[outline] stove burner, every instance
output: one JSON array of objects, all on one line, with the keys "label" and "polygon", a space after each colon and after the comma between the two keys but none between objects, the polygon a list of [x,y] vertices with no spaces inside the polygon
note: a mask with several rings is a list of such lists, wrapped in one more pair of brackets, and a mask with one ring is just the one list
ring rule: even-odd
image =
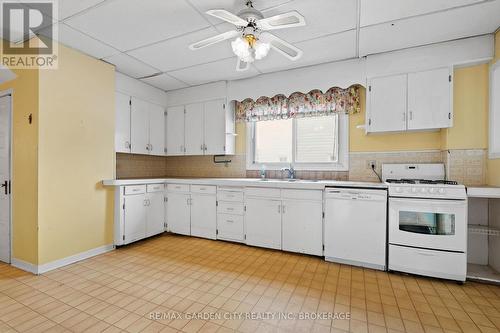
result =
[{"label": "stove burner", "polygon": [[438,185],[458,185],[458,182],[454,181],[440,180],[435,180],[415,179],[387,179],[386,182],[394,184],[417,184]]}]

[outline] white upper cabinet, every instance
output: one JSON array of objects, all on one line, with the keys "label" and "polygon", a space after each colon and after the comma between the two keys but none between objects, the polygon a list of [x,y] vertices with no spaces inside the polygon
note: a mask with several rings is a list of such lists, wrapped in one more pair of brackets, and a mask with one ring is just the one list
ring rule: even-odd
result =
[{"label": "white upper cabinet", "polygon": [[453,127],[453,109],[452,105],[453,91],[452,68],[440,68],[432,70],[389,76],[373,78],[368,80],[367,110],[366,129],[367,133],[384,132],[394,132],[410,130],[426,130]]},{"label": "white upper cabinet", "polygon": [[150,149],[149,151],[151,155],[156,155],[160,156],[165,154],[165,111],[163,107],[154,104],[150,104],[149,109],[149,137]]},{"label": "white upper cabinet", "polygon": [[117,92],[115,95],[115,114],[116,118],[115,141],[115,148],[116,152],[130,153],[131,149],[130,130],[131,119],[130,106],[130,96]]},{"label": "white upper cabinet", "polygon": [[204,106],[204,140],[205,154],[209,155],[226,154],[226,123],[225,100],[216,100],[214,101],[206,102]]},{"label": "white upper cabinet", "polygon": [[234,110],[227,108],[224,98],[215,100],[172,107],[168,108],[167,113],[167,125],[166,134],[167,156],[188,155],[213,155],[234,154],[235,141],[234,132]]},{"label": "white upper cabinet", "polygon": [[148,103],[136,98],[132,98],[131,111],[131,152],[135,154],[149,154],[149,120]]},{"label": "white upper cabinet", "polygon": [[443,68],[434,70],[422,72],[412,73],[408,74],[408,130],[414,130],[440,128],[447,128],[452,126],[453,122],[451,110],[452,100],[451,101],[452,91],[452,75],[449,68]]},{"label": "white upper cabinet", "polygon": [[204,149],[204,105],[203,103],[196,103],[194,104],[190,104],[185,106],[185,139],[186,155],[203,155]]},{"label": "white upper cabinet", "polygon": [[166,152],[168,156],[184,155],[185,151],[185,145],[184,140],[185,136],[184,132],[185,128],[184,106],[178,106],[174,107],[167,108],[167,117],[166,140],[167,148]]},{"label": "white upper cabinet", "polygon": [[371,79],[368,83],[367,114],[367,132],[389,132],[406,130],[407,96],[407,75],[396,75]]}]

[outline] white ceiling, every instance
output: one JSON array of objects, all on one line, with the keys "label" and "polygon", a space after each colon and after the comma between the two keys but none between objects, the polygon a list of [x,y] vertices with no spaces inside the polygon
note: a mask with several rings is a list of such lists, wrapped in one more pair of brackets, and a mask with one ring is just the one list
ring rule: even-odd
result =
[{"label": "white ceiling", "polygon": [[293,10],[299,11],[305,18],[308,26],[274,31],[276,35],[294,44],[305,52],[303,57],[294,63],[272,50],[267,58],[256,62],[248,72],[236,72],[236,59],[231,50],[229,41],[197,51],[188,50],[188,44],[232,29],[231,25],[204,14],[208,9],[223,8],[235,13],[244,7],[245,0],[59,0],[59,42],[115,65],[118,71],[164,90],[171,90],[221,80],[233,80],[281,70],[365,56],[371,54],[495,32],[500,25],[500,0],[254,0],[254,7],[262,11],[266,17]]}]

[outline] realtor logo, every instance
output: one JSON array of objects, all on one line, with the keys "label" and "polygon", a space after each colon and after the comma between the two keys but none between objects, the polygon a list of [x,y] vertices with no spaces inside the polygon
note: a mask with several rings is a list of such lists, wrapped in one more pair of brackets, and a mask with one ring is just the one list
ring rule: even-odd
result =
[{"label": "realtor logo", "polygon": [[57,39],[57,24],[53,24],[57,19],[57,3],[53,0],[32,0],[28,2],[8,0],[1,0],[2,36],[1,64],[10,68],[21,68],[25,69],[34,68],[45,69],[56,68],[57,64],[57,43],[53,41]]}]

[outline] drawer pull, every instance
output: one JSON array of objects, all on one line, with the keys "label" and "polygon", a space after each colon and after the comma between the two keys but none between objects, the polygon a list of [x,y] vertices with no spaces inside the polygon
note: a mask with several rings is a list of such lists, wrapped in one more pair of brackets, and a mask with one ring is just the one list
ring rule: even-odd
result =
[{"label": "drawer pull", "polygon": [[229,207],[225,209],[228,211],[234,211],[234,208],[231,208]]},{"label": "drawer pull", "polygon": [[234,220],[226,220],[226,222],[230,223],[234,223]]}]

